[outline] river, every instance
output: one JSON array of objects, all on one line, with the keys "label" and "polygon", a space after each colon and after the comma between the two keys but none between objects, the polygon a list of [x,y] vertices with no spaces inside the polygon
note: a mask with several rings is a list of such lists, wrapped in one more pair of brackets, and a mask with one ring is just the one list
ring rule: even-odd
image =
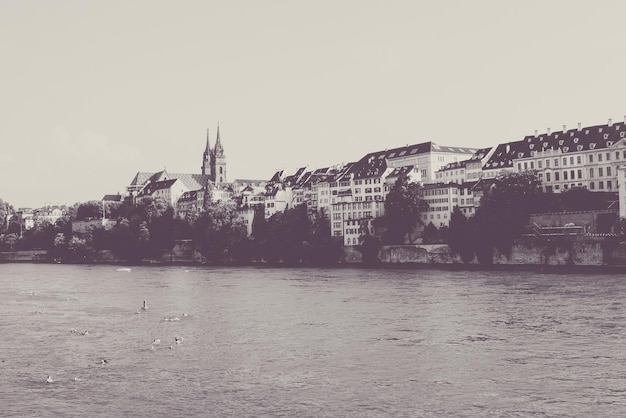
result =
[{"label": "river", "polygon": [[625,416],[626,410],[626,278],[621,275],[540,274],[529,272],[475,272],[424,270],[296,269],[244,268],[82,266],[34,264],[0,264],[0,370],[0,416],[148,416],[152,417],[197,416],[299,416],[410,417]]}]

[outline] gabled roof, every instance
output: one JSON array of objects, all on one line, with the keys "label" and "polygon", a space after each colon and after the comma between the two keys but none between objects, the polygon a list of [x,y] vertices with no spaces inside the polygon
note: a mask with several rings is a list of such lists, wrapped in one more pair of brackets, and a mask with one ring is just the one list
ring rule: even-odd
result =
[{"label": "gabled roof", "polygon": [[164,170],[155,173],[143,172],[138,172],[137,174],[131,182],[131,186],[139,186],[160,181],[172,179],[180,179],[188,189],[195,190],[208,186],[211,182],[210,175],[182,173],[169,173]]},{"label": "gabled roof", "polygon": [[385,177],[387,178],[391,178],[405,176],[409,174],[414,168],[414,166],[410,165],[412,166],[404,166],[395,168]]},{"label": "gabled roof", "polygon": [[564,131],[560,131],[538,135],[530,135],[521,140],[498,145],[491,157],[483,167],[486,169],[512,168],[514,160],[531,157],[534,152],[553,150],[559,151],[564,154],[594,150],[602,150],[615,143],[626,136],[626,127],[622,121],[611,125],[605,124]]},{"label": "gabled roof", "polygon": [[195,202],[197,199],[198,191],[187,191],[182,194],[178,200],[179,201],[190,201]]},{"label": "gabled roof", "polygon": [[110,194],[106,194],[101,200],[103,201],[118,202],[122,201],[122,196],[119,194],[114,194],[116,195]]}]

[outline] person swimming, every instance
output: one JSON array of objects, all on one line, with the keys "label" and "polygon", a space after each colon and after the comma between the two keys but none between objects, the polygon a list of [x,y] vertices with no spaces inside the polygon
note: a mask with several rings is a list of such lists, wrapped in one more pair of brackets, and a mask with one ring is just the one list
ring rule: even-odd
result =
[{"label": "person swimming", "polygon": [[52,383],[53,381],[50,375],[48,375],[46,379],[46,383]]},{"label": "person swimming", "polygon": [[143,310],[147,310],[148,309],[147,302],[145,299],[143,302],[143,305],[141,309]]}]

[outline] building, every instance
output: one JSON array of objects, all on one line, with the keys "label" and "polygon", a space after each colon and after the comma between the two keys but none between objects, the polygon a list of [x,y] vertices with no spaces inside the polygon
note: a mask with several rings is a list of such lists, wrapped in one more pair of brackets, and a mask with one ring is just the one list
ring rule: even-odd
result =
[{"label": "building", "polygon": [[456,183],[436,183],[434,184],[424,184],[420,192],[422,199],[428,203],[428,209],[422,215],[422,220],[425,225],[432,223],[436,228],[448,227],[454,207],[459,205],[460,189],[466,190]]},{"label": "building", "polygon": [[522,140],[499,145],[485,166],[483,171],[505,170],[519,172],[530,170],[536,171],[542,183],[544,191],[559,193],[575,187],[582,187],[592,191],[619,191],[618,169],[626,163],[626,126],[624,122],[614,123],[609,119],[608,124],[585,127],[578,125],[577,129],[568,129],[564,126],[562,131],[552,132],[527,136]]},{"label": "building", "polygon": [[207,137],[205,150],[203,156],[203,161],[201,171],[203,175],[209,175],[211,180],[215,184],[220,184],[227,183],[226,162],[226,158],[223,147],[221,142],[219,126],[218,124],[217,130],[217,134],[215,147],[211,150],[209,138],[209,131],[207,128]]},{"label": "building", "polygon": [[[332,236],[343,237],[344,245],[357,245],[366,229],[372,230],[370,220],[384,215],[384,203],[387,193],[399,177],[408,176],[411,180],[426,184],[434,182],[438,170],[448,164],[470,159],[479,151],[474,148],[441,146],[432,142],[427,142],[367,154],[357,162],[348,164],[337,173],[330,185],[331,199],[330,211]],[[444,224],[444,219],[434,216],[435,225]]]}]

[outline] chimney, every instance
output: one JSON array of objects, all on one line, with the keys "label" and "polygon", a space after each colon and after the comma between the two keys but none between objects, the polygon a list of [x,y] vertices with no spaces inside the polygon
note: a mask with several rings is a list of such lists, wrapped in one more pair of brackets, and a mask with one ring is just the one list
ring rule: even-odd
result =
[{"label": "chimney", "polygon": [[550,135],[551,131],[550,133],[550,129],[548,126],[547,131],[547,135]]},{"label": "chimney", "polygon": [[535,130],[535,134],[534,132],[536,138],[538,135],[538,130]]},{"label": "chimney", "polygon": [[582,130],[581,129],[581,124],[582,123],[578,122],[578,131]]},{"label": "chimney", "polygon": [[563,132],[565,133],[567,130],[566,125],[563,125]]},{"label": "chimney", "polygon": [[610,117],[608,120],[608,125],[609,127],[612,126],[612,120]]}]

